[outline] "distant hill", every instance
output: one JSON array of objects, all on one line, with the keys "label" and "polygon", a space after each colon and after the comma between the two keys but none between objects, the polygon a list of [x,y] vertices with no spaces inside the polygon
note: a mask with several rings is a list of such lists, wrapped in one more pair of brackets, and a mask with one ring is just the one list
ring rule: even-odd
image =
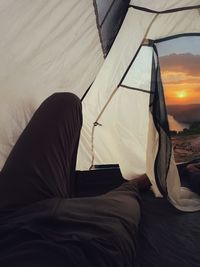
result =
[{"label": "distant hill", "polygon": [[168,114],[173,116],[175,120],[176,120],[183,123],[188,123],[190,124],[194,122],[199,122],[200,120],[200,104],[190,104],[188,105],[171,105],[167,106],[167,108]]}]

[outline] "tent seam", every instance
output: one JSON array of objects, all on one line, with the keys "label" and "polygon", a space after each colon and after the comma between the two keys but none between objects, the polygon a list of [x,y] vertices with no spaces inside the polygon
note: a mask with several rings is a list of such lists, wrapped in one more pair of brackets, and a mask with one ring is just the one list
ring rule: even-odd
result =
[{"label": "tent seam", "polygon": [[102,24],[99,24],[100,29],[103,25],[108,16],[108,15],[110,12],[115,2],[115,0],[113,0],[113,1],[110,6],[105,15],[101,23]]},{"label": "tent seam", "polygon": [[102,52],[104,59],[106,58],[106,54],[104,49],[102,36],[101,34],[101,30],[99,22],[98,10],[96,0],[93,0],[93,5],[96,17],[96,23],[98,32],[101,45],[102,51]]},{"label": "tent seam", "polygon": [[136,53],[132,59],[125,72],[120,81],[118,85],[119,86],[121,85],[128,72],[135,60],[141,48],[144,41],[145,39],[146,41],[146,38],[151,27],[158,16],[160,14],[156,14],[153,18],[146,31],[143,39]]},{"label": "tent seam", "polygon": [[168,13],[172,13],[182,11],[194,9],[196,9],[200,8],[200,5],[197,5],[186,7],[177,8],[165,10],[160,11],[154,10],[147,8],[139,6],[129,5],[129,8],[133,8],[138,10],[150,13],[163,14]]},{"label": "tent seam", "polygon": [[142,92],[150,94],[154,94],[154,93],[147,90],[133,87],[121,84],[121,85],[119,86],[124,88],[133,90]]},{"label": "tent seam", "polygon": [[96,119],[94,123],[93,122],[91,137],[91,150],[92,154],[91,165],[89,169],[90,171],[94,165],[94,135],[95,127],[98,126],[102,126],[102,125],[98,123],[98,121],[104,112],[109,103],[119,88],[120,87],[116,87],[115,89],[110,96],[104,106],[99,114]]},{"label": "tent seam", "polygon": [[200,36],[200,33],[180,33],[182,34],[177,34],[161,38],[157,39],[154,40],[154,43],[158,43],[166,41],[173,39],[180,38],[180,37],[195,36]]}]

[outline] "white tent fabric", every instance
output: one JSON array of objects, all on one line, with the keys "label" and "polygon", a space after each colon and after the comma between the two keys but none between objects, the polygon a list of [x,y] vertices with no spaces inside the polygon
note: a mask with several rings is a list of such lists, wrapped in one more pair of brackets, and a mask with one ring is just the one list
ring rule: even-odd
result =
[{"label": "white tent fabric", "polygon": [[[81,152],[85,144],[91,149],[92,145],[94,146],[94,162],[91,162],[92,158],[91,157],[79,157],[78,166],[81,170],[88,169],[92,164],[113,163],[119,163],[123,172],[124,169],[131,169],[129,179],[133,178],[133,174],[139,175],[145,172],[145,166],[148,125],[149,101],[149,95],[151,79],[152,53],[152,48],[148,47],[143,47],[138,56],[129,70],[123,82],[114,95],[102,115],[98,121],[102,126],[95,126],[94,138],[93,145],[92,142],[92,124],[97,120],[98,112],[101,113],[100,106],[104,96],[103,91],[97,91],[98,97],[98,102],[93,100],[95,91],[91,89],[83,104],[84,120],[84,125],[82,132],[79,153],[85,154],[85,152]],[[129,89],[122,86],[130,86],[134,88],[140,88],[147,91],[146,93],[140,91]],[[91,105],[94,103],[99,103],[99,106]],[[119,79],[116,71],[116,77],[112,78]],[[134,146],[134,150],[129,148]],[[147,59],[147,63],[143,61]],[[90,106],[89,100],[92,102]],[[100,110],[96,110],[98,106]]]},{"label": "white tent fabric", "polygon": [[96,24],[96,17],[94,11],[93,2],[90,0],[75,1],[35,0],[0,0],[0,34],[1,38],[0,47],[0,125],[0,169],[1,169],[12,147],[33,113],[42,101],[48,96],[57,91],[71,91],[81,97],[93,81],[98,71],[104,60]]},{"label": "white tent fabric", "polygon": [[[153,18],[151,14],[147,16],[146,20],[140,20],[136,21],[135,29],[142,27],[142,31],[138,31],[138,38],[133,42],[130,41],[130,37],[134,35],[134,27],[132,27],[132,18],[133,20],[132,12],[129,11],[109,54],[106,59],[104,64],[99,73],[94,83],[86,97],[83,102],[84,124],[82,131],[79,153],[78,168],[82,169],[90,167],[91,163],[91,157],[81,157],[81,155],[85,155],[86,149],[88,152],[88,146],[91,147],[91,139],[93,123],[97,120],[98,116],[112,94],[117,87],[126,70],[127,69],[139,46],[143,40],[147,29]],[[128,103],[124,102],[124,106]],[[111,150],[108,146],[108,151]],[[104,154],[104,158],[106,157]]]},{"label": "white tent fabric", "polygon": [[[200,20],[199,9],[196,9],[192,10],[180,11],[176,13],[162,14],[158,15],[147,36],[148,39],[154,39],[152,40],[160,39],[165,37],[170,36],[181,34],[192,33],[199,33],[200,25]],[[164,30],[163,32],[163,28],[159,26],[163,24]],[[176,25],[176,27],[173,26]]]},{"label": "white tent fabric", "polygon": [[[132,60],[136,56],[138,49],[145,39],[150,39],[154,40],[171,36],[189,33],[198,33],[200,28],[200,20],[199,9],[196,8],[187,10],[175,11],[171,13],[157,14],[153,12],[148,12],[130,7],[123,24],[112,48],[94,83],[85,99],[83,103],[84,121],[79,152],[78,168],[82,169],[89,168],[92,164],[115,163],[119,163],[123,176],[127,179],[133,178],[143,173],[148,173],[153,185],[153,190],[157,196],[161,195],[155,182],[154,169],[154,164],[158,148],[158,135],[148,110],[149,98],[145,92],[138,91],[124,90],[119,86],[124,75]],[[179,176],[172,155],[171,162],[167,178],[167,184],[168,196],[173,205],[182,210],[189,211],[200,210],[200,197],[193,193],[188,194],[189,191],[181,188]],[[170,4],[165,1],[153,1],[148,5],[149,1],[132,1],[136,5],[142,3],[142,6],[149,7],[156,6],[156,10],[173,9],[200,4],[196,1],[186,2],[170,1]],[[142,69],[138,71],[137,85],[134,84],[134,74],[131,80],[129,75],[125,76],[129,86],[149,90],[148,86],[144,86],[143,71]],[[143,57],[146,63],[149,62],[149,57]],[[88,155],[84,157],[80,155]]]}]

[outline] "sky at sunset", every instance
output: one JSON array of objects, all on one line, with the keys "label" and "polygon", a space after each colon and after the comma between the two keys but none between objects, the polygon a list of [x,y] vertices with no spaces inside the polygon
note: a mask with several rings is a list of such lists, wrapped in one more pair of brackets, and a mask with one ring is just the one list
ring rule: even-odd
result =
[{"label": "sky at sunset", "polygon": [[196,37],[184,37],[178,38],[158,44],[157,46],[160,59],[161,72],[166,102],[167,105],[200,104],[200,36]]}]

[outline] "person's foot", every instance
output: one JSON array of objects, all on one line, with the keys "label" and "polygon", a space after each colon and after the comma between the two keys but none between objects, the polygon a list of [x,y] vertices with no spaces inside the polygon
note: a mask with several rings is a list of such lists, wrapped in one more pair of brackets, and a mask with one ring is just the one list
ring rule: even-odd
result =
[{"label": "person's foot", "polygon": [[151,185],[151,183],[149,179],[146,174],[144,174],[140,176],[139,177],[134,179],[134,180],[136,183],[138,187],[139,191],[146,191],[150,189]]}]

